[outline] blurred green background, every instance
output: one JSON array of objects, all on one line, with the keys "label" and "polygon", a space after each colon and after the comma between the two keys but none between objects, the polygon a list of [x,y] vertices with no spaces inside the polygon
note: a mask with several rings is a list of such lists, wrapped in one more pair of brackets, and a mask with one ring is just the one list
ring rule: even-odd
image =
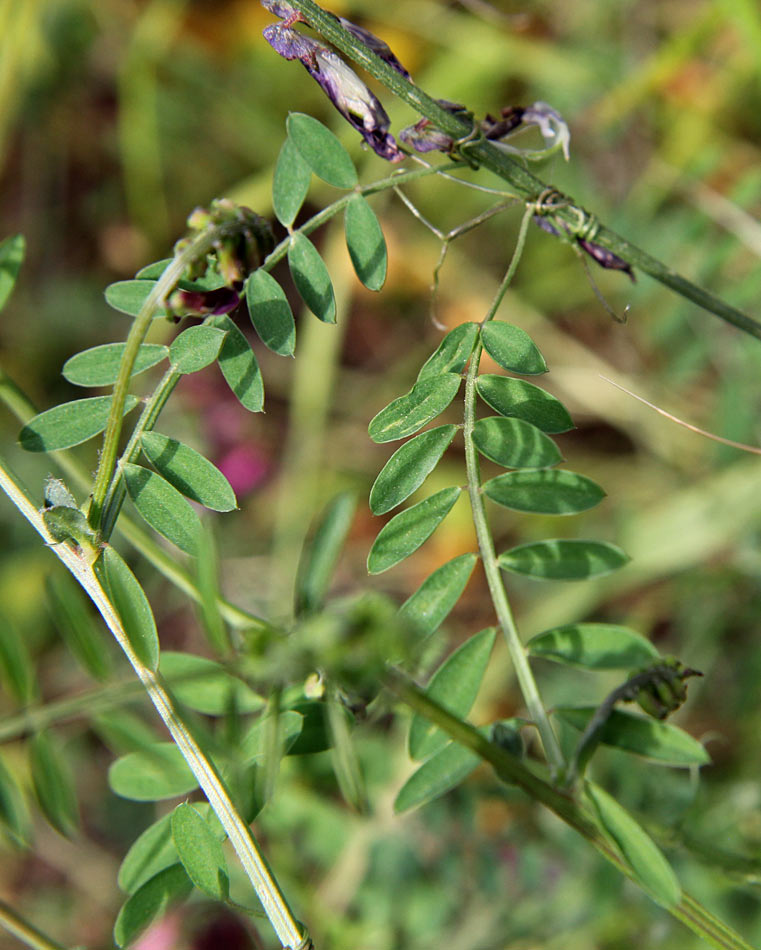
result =
[{"label": "blurred green background", "polygon": [[[675,720],[706,744],[715,762],[698,777],[605,753],[595,760],[595,776],[656,829],[686,887],[760,946],[761,794],[758,763],[761,728],[761,461],[677,428],[599,377],[603,374],[702,428],[745,443],[761,444],[761,346],[650,281],[597,270],[593,275],[613,309],[631,308],[626,326],[613,323],[600,306],[574,254],[534,228],[523,262],[499,315],[532,333],[551,367],[546,383],[570,408],[578,428],[558,440],[571,468],[599,480],[610,496],[600,508],[571,522],[493,512],[498,547],[550,535],[598,537],[619,542],[634,559],[629,567],[596,585],[509,583],[523,636],[583,617],[630,624],[704,674]],[[367,182],[389,171],[359,144],[300,66],[280,59],[260,37],[271,16],[252,0],[22,0],[0,0],[0,236],[24,232],[28,257],[0,325],[0,365],[41,408],[82,395],[59,376],[64,359],[90,345],[124,339],[128,320],[105,306],[102,288],[169,252],[192,208],[222,194],[271,215],[269,184],[290,109],[326,120],[356,157]],[[630,240],[759,319],[761,315],[761,11],[756,0],[577,0],[573,4],[426,0],[356,0],[331,7],[386,39],[425,91],[484,112],[546,100],[571,126],[571,157],[539,172]],[[325,755],[285,763],[276,797],[257,822],[269,860],[320,950],[590,950],[697,947],[701,943],[615,874],[564,826],[480,770],[457,791],[418,812],[394,818],[392,800],[408,773],[403,714],[361,727],[356,743],[367,774],[372,813],[360,818],[343,805]],[[511,253],[520,211],[507,212],[452,244],[431,318],[430,288],[440,243],[388,193],[375,202],[389,243],[389,280],[380,296],[362,289],[353,276],[339,225],[317,235],[340,299],[337,329],[300,315],[296,363],[259,351],[266,387],[266,414],[251,417],[231,398],[214,370],[182,381],[161,430],[191,443],[236,474],[241,512],[214,518],[226,595],[256,611],[285,617],[299,548],[308,522],[337,489],[354,488],[362,501],[336,583],[342,592],[365,587],[365,556],[379,525],[363,502],[389,451],[366,438],[366,423],[389,399],[406,391],[445,327],[482,318]],[[2,844],[0,896],[66,945],[106,947],[120,898],[115,881],[119,859],[154,811],[115,798],[104,776],[115,749],[77,715],[57,728],[76,776],[83,829],[68,841],[35,817],[33,851]],[[22,642],[37,666],[36,702],[47,703],[94,687],[59,637],[45,599],[45,580],[58,566],[8,504],[0,501],[0,624]],[[257,936],[197,899],[159,934],[155,947],[275,946],[265,923]],[[403,601],[438,564],[474,546],[464,502],[417,555],[370,585]],[[206,651],[194,613],[163,579],[141,568],[165,648]],[[427,180],[407,191],[424,215],[445,231],[484,210],[491,198],[453,185]],[[441,654],[493,620],[484,584],[477,575],[438,637]],[[484,722],[522,711],[507,657],[499,647],[473,719]],[[537,665],[548,702],[598,702],[617,682]],[[38,494],[54,463],[17,449],[17,422],[3,410],[0,427],[11,462]],[[423,492],[464,481],[463,460],[453,448]],[[22,741],[8,741],[1,750],[7,767],[28,782]],[[11,690],[0,692],[0,726],[20,710]],[[384,98],[395,132],[416,117]],[[338,193],[315,182],[309,200],[312,212]],[[93,470],[96,449],[86,445],[75,453]],[[153,339],[168,339],[174,330],[164,323]],[[115,677],[128,675],[114,656]],[[0,947],[19,945],[0,933]]]}]

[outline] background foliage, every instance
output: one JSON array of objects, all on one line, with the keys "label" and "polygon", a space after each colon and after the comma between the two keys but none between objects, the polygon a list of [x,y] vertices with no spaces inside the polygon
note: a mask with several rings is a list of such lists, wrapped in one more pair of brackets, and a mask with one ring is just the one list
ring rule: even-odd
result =
[{"label": "background foliage", "polygon": [[[601,373],[724,437],[759,444],[761,347],[644,278],[633,286],[618,274],[594,275],[617,311],[631,305],[629,324],[619,327],[599,308],[574,254],[535,230],[501,315],[531,332],[551,367],[545,384],[568,404],[578,429],[557,438],[570,467],[602,483],[610,498],[565,530],[617,541],[634,559],[629,567],[595,584],[545,586],[509,579],[524,637],[573,618],[631,624],[705,674],[676,721],[708,744],[714,763],[697,782],[653,765],[623,770],[615,752],[600,753],[595,774],[626,803],[682,840],[670,856],[686,886],[756,943],[761,943],[758,885],[761,803],[756,750],[761,718],[757,641],[761,596],[759,460],[678,430],[600,379]],[[103,303],[102,288],[166,253],[192,207],[223,193],[271,217],[270,183],[288,111],[309,112],[330,124],[371,178],[387,172],[379,159],[362,153],[301,69],[274,56],[260,36],[271,17],[254,2],[32,0],[0,4],[0,216],[3,234],[25,232],[29,256],[0,328],[1,365],[44,407],[78,395],[59,373],[64,360],[84,347],[123,338],[127,326]],[[756,316],[760,289],[761,14],[752,0],[466,4],[388,0],[381,14],[370,1],[331,5],[385,38],[429,94],[467,102],[478,113],[544,99],[572,125],[572,162],[543,170],[545,176],[645,249]],[[350,949],[502,948],[691,947],[700,944],[617,877],[567,829],[479,770],[459,790],[424,809],[393,818],[392,800],[412,768],[404,755],[404,723],[389,718],[359,734],[372,812],[358,817],[343,804],[325,756],[286,760],[275,799],[257,822],[269,857],[319,946]],[[277,612],[289,598],[305,528],[319,508],[341,488],[366,494],[389,453],[366,438],[366,424],[387,401],[408,389],[419,365],[442,336],[430,313],[430,286],[439,244],[392,196],[373,204],[383,219],[391,264],[383,295],[373,296],[354,279],[339,224],[319,235],[340,305],[337,327],[301,318],[297,356],[311,371],[294,376],[292,364],[261,349],[267,414],[245,414],[211,371],[184,379],[166,414],[167,432],[204,451],[229,475],[244,511],[214,516],[226,595],[260,613]],[[104,778],[115,753],[124,754],[116,716],[94,728],[88,715],[57,718],[65,766],[76,776],[80,830],[69,842],[35,817],[33,856],[3,844],[0,894],[64,943],[106,946],[119,902],[115,871],[136,830],[152,821],[155,809],[114,797]],[[9,506],[1,506],[0,652],[18,644],[31,655],[37,675],[23,685],[6,676],[0,696],[0,734],[21,708],[99,688],[51,618],[50,585],[66,579]],[[442,273],[435,318],[447,327],[483,317],[515,238],[519,212],[454,241]],[[403,601],[438,564],[472,548],[472,525],[463,504],[406,567],[368,582]],[[206,652],[197,619],[169,584],[142,570],[165,648]],[[425,182],[411,190],[422,213],[446,231],[483,209],[483,197]],[[493,621],[478,571],[438,641],[443,652]],[[510,717],[520,708],[509,663],[499,646],[473,720]],[[341,591],[366,586],[365,557],[379,524],[362,502],[337,579]],[[549,518],[520,519],[503,511],[493,522],[502,548],[562,530]],[[194,947],[235,924],[195,901],[190,915],[170,919]],[[617,681],[596,675],[586,696],[568,695],[567,679],[549,665],[539,670],[550,703],[598,702]],[[450,448],[427,491],[461,480],[462,459]],[[41,485],[47,463],[18,451],[11,461],[30,484]],[[15,737],[2,746],[3,763],[31,784],[21,743]],[[721,873],[695,860],[719,849],[751,856]],[[126,681],[128,672],[103,634],[102,675]],[[259,939],[229,930],[231,946],[270,945],[265,926]],[[14,441],[18,426],[6,413],[0,420],[3,442]],[[395,128],[412,120],[402,107],[388,103]],[[126,708],[134,717],[151,716],[139,696]],[[328,185],[313,185],[316,202],[336,196]],[[168,342],[173,330],[164,323],[151,342]]]}]

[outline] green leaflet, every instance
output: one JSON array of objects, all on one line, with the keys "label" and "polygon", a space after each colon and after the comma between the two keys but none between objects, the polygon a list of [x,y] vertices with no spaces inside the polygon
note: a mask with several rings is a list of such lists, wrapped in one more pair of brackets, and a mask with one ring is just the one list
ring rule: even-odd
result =
[{"label": "green leaflet", "polygon": [[579,623],[561,626],[541,633],[532,638],[526,645],[531,655],[589,669],[636,669],[647,664],[658,657],[658,651],[650,642],[634,630],[614,624],[596,623]]},{"label": "green leaflet", "polygon": [[158,873],[178,862],[178,855],[171,836],[171,813],[163,816],[145,829],[131,845],[120,866],[118,874],[118,886],[124,893],[133,894],[144,884]]},{"label": "green leaflet", "polygon": [[37,673],[26,642],[15,625],[4,615],[0,615],[0,679],[7,692],[22,706],[26,706],[37,698]]},{"label": "green leaflet", "polygon": [[345,211],[345,232],[347,247],[355,272],[364,286],[373,291],[380,291],[385,282],[387,270],[387,254],[385,241],[381,226],[373,210],[364,197],[358,193],[350,198]]},{"label": "green leaflet", "polygon": [[141,446],[144,453],[158,473],[180,492],[187,497],[213,510],[225,512],[238,508],[234,492],[228,481],[221,471],[197,451],[182,443],[154,431],[141,433]]},{"label": "green leaflet", "polygon": [[[196,291],[208,291],[220,289],[228,285],[226,278],[219,273],[215,263],[212,263],[203,275],[193,280],[183,278],[178,281],[177,288]],[[140,269],[135,276],[137,281],[155,281],[160,278],[168,266],[173,262],[173,258],[168,258],[151,263]]]},{"label": "green leaflet", "polygon": [[25,254],[25,238],[21,234],[7,237],[0,242],[0,311],[4,307],[15,285]]},{"label": "green leaflet", "polygon": [[305,543],[300,559],[295,586],[295,607],[297,615],[318,610],[322,605],[330,586],[338,559],[345,544],[353,519],[356,508],[356,496],[350,492],[341,492],[332,499],[321,514]]},{"label": "green leaflet", "polygon": [[297,290],[307,307],[324,323],[336,323],[336,303],[331,280],[327,268],[315,246],[302,234],[297,232],[292,234],[288,249],[288,262],[291,275]]},{"label": "green leaflet", "polygon": [[479,324],[467,322],[457,326],[446,334],[435,351],[423,365],[418,375],[418,381],[446,373],[461,373],[464,369],[474,348],[478,336]]},{"label": "green leaflet", "polygon": [[625,565],[630,558],[619,548],[609,543],[584,540],[550,540],[520,545],[500,555],[498,559],[500,568],[539,579],[558,580],[581,580],[606,574]]},{"label": "green leaflet", "polygon": [[424,636],[431,634],[436,630],[453,608],[466,586],[478,558],[475,553],[466,553],[454,558],[434,571],[408,599],[400,609],[400,616]]},{"label": "green leaflet", "polygon": [[560,452],[554,441],[536,426],[520,419],[493,416],[477,420],[473,429],[473,441],[480,453],[500,465],[511,468],[546,468],[557,464],[563,460]]},{"label": "green leaflet", "polygon": [[229,880],[226,861],[221,844],[210,829],[207,823],[191,804],[184,803],[177,806],[171,817],[171,825],[172,839],[181,862],[189,878],[198,889],[212,898],[223,901],[227,899],[229,891]]},{"label": "green leaflet", "polygon": [[225,331],[216,327],[198,325],[189,327],[178,335],[169,347],[169,359],[173,370],[181,374],[187,374],[197,372],[214,362],[218,357],[225,340]]},{"label": "green leaflet", "polygon": [[[20,430],[19,439],[21,445],[26,451],[43,452],[66,449],[82,443],[98,435],[106,428],[112,400],[112,396],[97,396],[77,400],[56,406],[37,415]],[[134,396],[128,395],[125,402],[124,411],[125,415],[137,406],[140,401]]]},{"label": "green leaflet", "polygon": [[524,330],[505,322],[495,320],[487,323],[482,327],[481,337],[484,348],[489,355],[505,370],[525,375],[534,375],[547,372],[547,366],[539,350],[530,337]]},{"label": "green leaflet", "polygon": [[[62,369],[62,375],[72,384],[84,387],[96,387],[113,385],[116,381],[126,343],[113,343],[98,346],[85,350],[73,356],[66,361]],[[167,357],[169,352],[166,346],[159,344],[141,344],[131,375],[133,377],[144,372]]]},{"label": "green leaflet", "polygon": [[[435,672],[426,690],[429,696],[458,718],[464,718],[470,711],[478,693],[496,637],[496,628],[490,627],[474,635],[450,655]],[[409,754],[414,759],[422,759],[444,747],[450,739],[436,725],[417,713],[411,723],[408,744]]]},{"label": "green leaflet", "polygon": [[193,885],[181,864],[177,863],[161,871],[139,888],[122,906],[114,926],[114,940],[119,947],[128,947],[155,920],[164,914],[170,904],[187,898],[192,891]]},{"label": "green leaflet", "polygon": [[252,412],[262,411],[264,400],[264,388],[261,374],[256,357],[245,336],[227,315],[218,315],[212,319],[211,325],[225,331],[226,335],[218,359],[220,369],[231,390],[245,408]]},{"label": "green leaflet", "polygon": [[[703,745],[682,729],[671,724],[614,708],[599,733],[599,742],[643,756],[655,761],[677,767],[688,767],[709,764],[710,758]],[[584,730],[596,711],[595,706],[581,707],[561,706],[555,708],[555,714],[561,719],[580,731]]]},{"label": "green leaflet", "polygon": [[445,425],[426,431],[407,442],[392,455],[376,479],[370,493],[369,501],[372,512],[377,515],[384,514],[400,504],[416,490],[433,470],[452,441],[457,430],[456,425]]},{"label": "green leaflet", "polygon": [[112,546],[106,545],[94,566],[94,570],[103,589],[121,620],[124,631],[131,646],[141,662],[153,671],[157,670],[159,657],[159,645],[157,632],[151,608],[146,596],[134,575],[121,557]]},{"label": "green leaflet", "polygon": [[336,137],[329,129],[316,119],[303,113],[291,113],[286,122],[288,134],[303,159],[316,175],[335,187],[352,190],[358,183],[358,177],[352,159]]},{"label": "green leaflet", "polygon": [[681,900],[681,887],[672,869],[660,850],[632,816],[601,788],[590,782],[585,782],[585,792],[605,833],[613,842],[641,884],[655,900],[667,907],[674,907]]},{"label": "green leaflet", "polygon": [[287,136],[281,148],[274,171],[272,187],[273,209],[278,220],[286,227],[291,227],[304,201],[310,186],[312,171],[302,157],[293,140]]},{"label": "green leaflet", "polygon": [[101,629],[97,627],[94,618],[83,597],[81,588],[67,574],[54,573],[47,576],[45,582],[46,591],[50,606],[51,617],[69,649],[86,671],[97,680],[105,680],[112,671],[111,655],[108,644]]},{"label": "green leaflet", "polygon": [[394,400],[377,414],[371,421],[368,427],[370,438],[377,443],[402,439],[416,432],[446,409],[452,401],[458,390],[461,382],[460,374],[444,373],[420,381],[406,394]]},{"label": "green leaflet", "polygon": [[[292,705],[292,710],[302,716],[302,724],[300,733],[288,750],[288,755],[305,755],[324,751],[330,748],[332,743],[327,711],[327,703],[323,700],[303,700]],[[341,704],[340,708],[347,721],[347,728],[352,727],[355,721],[354,717],[348,709]]]},{"label": "green leaflet", "polygon": [[295,322],[291,309],[285,294],[277,281],[268,272],[258,268],[249,277],[246,283],[246,300],[251,321],[262,342],[270,349],[279,354],[288,356],[293,355],[296,337]]},{"label": "green leaflet", "polygon": [[447,515],[457,500],[462,490],[458,487],[450,487],[435,494],[393,517],[381,530],[375,540],[369,553],[367,562],[369,574],[377,574],[389,569],[403,560],[419,548],[430,536]]},{"label": "green leaflet", "polygon": [[470,750],[454,742],[450,742],[423,763],[405,783],[394,801],[394,812],[399,813],[423,805],[439,797],[458,785],[480,764],[480,758]]},{"label": "green leaflet", "polygon": [[180,749],[172,742],[155,742],[139,750],[118,758],[111,764],[108,774],[109,785],[116,794],[128,799],[139,801],[155,801],[187,794],[198,786],[198,782],[182,755]]},{"label": "green leaflet", "polygon": [[255,712],[263,708],[266,702],[241,680],[231,674],[220,663],[194,654],[171,651],[161,651],[160,670],[174,696],[185,706],[207,715],[218,716],[226,714],[234,707],[239,714]]},{"label": "green leaflet", "polygon": [[165,479],[156,473],[134,463],[124,463],[121,468],[128,492],[138,512],[151,527],[186,553],[192,555],[196,554],[199,534],[201,529],[200,521],[197,514],[183,496]]},{"label": "green leaflet", "polygon": [[24,844],[28,844],[31,831],[30,818],[23,792],[19,783],[7,767],[2,757],[0,757],[0,820],[12,837]]},{"label": "green leaflet", "polygon": [[[240,761],[247,765],[266,756],[268,734],[272,727],[272,714],[265,714],[256,720],[246,731],[241,738],[238,747]],[[283,754],[288,755],[300,735],[303,723],[303,716],[293,709],[279,711],[277,726],[279,731],[280,749]]]},{"label": "green leaflet", "polygon": [[331,762],[338,785],[344,800],[359,814],[367,813],[369,809],[364,778],[360,761],[351,736],[351,719],[345,715],[345,706],[330,694],[334,691],[329,690],[326,706],[327,720],[331,745]]},{"label": "green leaflet", "polygon": [[64,836],[72,836],[78,828],[79,822],[76,793],[73,777],[67,759],[52,734],[41,732],[32,738],[29,744],[29,753],[31,777],[37,799],[46,818],[51,825]]},{"label": "green leaflet", "polygon": [[[520,471],[503,474],[484,483],[482,487],[485,494],[495,502],[510,509],[527,512],[566,515],[579,513],[594,507],[606,496],[604,490],[589,478],[566,470],[550,471]],[[507,422],[516,420],[502,420]]]},{"label": "green leaflet", "polygon": [[[137,316],[156,285],[157,281],[148,279],[132,279],[113,283],[106,288],[104,296],[108,304],[116,310],[131,316]],[[153,312],[153,318],[166,316],[168,311],[163,307],[156,307]]]},{"label": "green leaflet", "polygon": [[477,382],[478,393],[494,410],[504,416],[519,418],[534,425],[543,431],[552,434],[568,431],[574,427],[570,416],[562,403],[549,393],[539,387],[522,380],[487,374],[478,377]]}]

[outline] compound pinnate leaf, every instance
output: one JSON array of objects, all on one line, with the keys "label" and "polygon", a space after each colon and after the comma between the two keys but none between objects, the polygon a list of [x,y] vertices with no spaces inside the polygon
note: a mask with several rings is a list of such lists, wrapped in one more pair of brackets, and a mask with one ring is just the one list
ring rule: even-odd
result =
[{"label": "compound pinnate leaf", "polygon": [[211,326],[191,326],[178,335],[169,347],[169,358],[173,370],[181,374],[187,374],[197,372],[214,362],[218,357],[225,340],[225,331],[219,328]]},{"label": "compound pinnate leaf", "polygon": [[[76,354],[67,360],[62,369],[62,375],[72,384],[84,387],[95,387],[113,385],[117,378],[126,343],[112,343],[94,347]],[[167,358],[169,351],[167,347],[160,344],[141,344],[130,376],[136,376]]]},{"label": "compound pinnate leaf", "polygon": [[174,697],[187,707],[208,715],[217,716],[226,714],[233,707],[242,715],[259,710],[265,705],[264,699],[251,690],[243,681],[232,675],[220,664],[212,660],[192,654],[172,651],[161,651],[160,670]]},{"label": "compound pinnate leaf", "polygon": [[445,425],[427,431],[415,437],[406,443],[393,454],[379,474],[370,492],[369,502],[372,512],[377,515],[388,512],[409,497],[424,481],[433,470],[452,441],[457,430],[456,425]]},{"label": "compound pinnate leaf", "polygon": [[[566,470],[540,471],[512,471],[485,482],[482,487],[485,494],[498,504],[516,511],[564,515],[579,513],[594,507],[606,496],[601,487],[589,478]],[[506,422],[519,420],[501,420]]]},{"label": "compound pinnate leaf", "polygon": [[547,366],[539,350],[527,333],[518,327],[502,321],[492,321],[482,326],[481,335],[484,349],[503,369],[524,375],[537,375],[547,371]]},{"label": "compound pinnate leaf", "polygon": [[[701,743],[679,727],[651,718],[647,718],[624,710],[614,709],[604,724],[599,734],[599,742],[622,749],[658,762],[677,767],[689,767],[710,764],[710,757]],[[580,707],[558,706],[554,711],[558,717],[580,731],[584,730],[596,711],[596,707]]]},{"label": "compound pinnate leaf", "polygon": [[[56,406],[37,415],[24,426],[19,435],[19,441],[24,450],[39,452],[66,449],[85,442],[99,434],[106,428],[112,400],[112,396],[97,396],[77,400]],[[128,395],[124,407],[125,415],[137,406],[139,401],[136,397]]]},{"label": "compound pinnate leaf", "polygon": [[336,303],[331,280],[326,266],[317,250],[310,240],[302,234],[296,232],[291,237],[288,249],[288,262],[291,275],[297,290],[306,305],[323,323],[336,323]]},{"label": "compound pinnate leaf", "polygon": [[587,781],[585,790],[605,833],[614,843],[640,883],[658,902],[667,907],[674,907],[681,900],[681,887],[671,867],[657,846],[631,815],[613,798],[599,786]]},{"label": "compound pinnate leaf", "polygon": [[378,413],[370,422],[368,432],[372,440],[379,443],[401,439],[416,432],[446,409],[458,391],[462,378],[456,373],[443,373],[420,381],[406,394],[396,399]]},{"label": "compound pinnate leaf", "polygon": [[212,510],[224,512],[238,508],[234,492],[226,477],[214,465],[198,452],[190,447],[155,431],[141,434],[141,444],[143,452],[159,473],[182,494]]},{"label": "compound pinnate leaf", "polygon": [[264,400],[264,390],[261,372],[255,355],[245,336],[227,315],[218,315],[212,319],[212,325],[227,332],[218,359],[219,367],[230,388],[242,405],[251,412],[262,411]]},{"label": "compound pinnate leaf", "polygon": [[466,586],[477,560],[477,554],[467,553],[454,558],[434,571],[408,599],[400,609],[400,616],[424,636],[433,633],[440,625],[453,608]]},{"label": "compound pinnate leaf", "polygon": [[480,396],[500,415],[522,419],[551,434],[561,433],[574,428],[573,423],[568,412],[559,400],[541,388],[522,380],[487,374],[479,377],[477,381],[477,388]]},{"label": "compound pinnate leaf", "polygon": [[127,490],[138,512],[151,527],[186,553],[193,555],[197,553],[198,538],[201,528],[198,516],[189,503],[178,490],[160,475],[141,466],[131,463],[126,463],[121,466]]},{"label": "compound pinnate leaf", "polygon": [[153,671],[157,670],[159,657],[159,646],[157,630],[151,608],[146,596],[134,575],[121,557],[112,546],[106,545],[94,566],[94,570],[103,589],[119,617],[126,636],[133,650],[141,662]]},{"label": "compound pinnate leaf", "polygon": [[454,742],[450,742],[421,765],[406,782],[398,794],[394,803],[394,812],[399,813],[423,805],[439,797],[458,785],[470,775],[480,763],[480,758],[470,750]]},{"label": "compound pinnate leaf", "polygon": [[461,492],[460,487],[450,487],[435,494],[395,516],[382,528],[375,540],[368,556],[368,571],[372,574],[382,573],[394,566],[416,551],[431,535],[453,507]]},{"label": "compound pinnate leaf", "polygon": [[500,568],[539,579],[562,580],[581,580],[606,574],[624,566],[630,558],[618,547],[609,543],[585,540],[552,540],[530,543],[518,546],[500,555],[498,560]]},{"label": "compound pinnate leaf", "polygon": [[229,891],[229,880],[226,861],[221,844],[212,832],[203,817],[188,802],[177,806],[171,817],[171,829],[173,842],[181,862],[189,878],[198,889],[212,898],[223,901],[227,899]]},{"label": "compound pinnate leaf", "polygon": [[574,666],[590,669],[604,670],[611,669],[636,669],[658,658],[658,651],[650,642],[634,630],[614,624],[596,623],[576,623],[562,626],[540,633],[527,642],[527,648],[530,654]]},{"label": "compound pinnate leaf", "polygon": [[278,220],[286,227],[290,227],[295,219],[308,192],[311,180],[311,168],[304,160],[291,138],[286,138],[281,148],[275,168],[272,187],[273,209]]},{"label": "compound pinnate leaf", "polygon": [[316,175],[335,187],[346,189],[354,188],[358,182],[357,173],[351,158],[334,134],[318,120],[308,115],[300,113],[291,113],[288,117],[286,124],[288,135],[307,164]]},{"label": "compound pinnate leaf", "polygon": [[4,307],[15,285],[17,277],[25,256],[25,237],[19,234],[5,238],[0,243],[0,311]]},{"label": "compound pinnate leaf", "polygon": [[345,233],[347,246],[355,272],[364,286],[373,291],[380,291],[385,282],[387,270],[387,253],[385,239],[379,222],[373,210],[362,195],[356,194],[350,198],[345,211]]},{"label": "compound pinnate leaf", "polygon": [[562,456],[555,442],[540,429],[534,425],[521,419],[493,416],[477,420],[473,430],[473,441],[481,454],[500,465],[511,468],[524,468],[537,469],[550,467],[562,461]]},{"label": "compound pinnate leaf", "polygon": [[171,904],[186,899],[193,890],[193,885],[181,864],[177,863],[161,871],[141,886],[123,905],[117,917],[114,928],[114,939],[118,947],[126,947],[133,943],[153,921],[163,915]]},{"label": "compound pinnate leaf", "polygon": [[266,271],[258,269],[248,277],[246,284],[246,298],[249,314],[253,325],[262,342],[270,349],[281,355],[290,356],[294,353],[296,334],[294,318],[285,294],[277,281]]},{"label": "compound pinnate leaf", "polygon": [[29,747],[30,769],[34,790],[41,808],[48,822],[64,836],[70,836],[76,831],[79,825],[76,791],[70,766],[61,748],[51,734],[40,732],[30,742]]},{"label": "compound pinnate leaf", "polygon": [[153,801],[171,798],[186,794],[198,786],[198,782],[186,762],[177,746],[172,742],[155,742],[138,751],[130,753],[115,760],[109,768],[108,779],[111,789],[118,795],[131,800],[142,801]]},{"label": "compound pinnate leaf", "polygon": [[[469,713],[478,693],[496,637],[496,629],[492,627],[477,633],[453,652],[435,672],[426,690],[429,696],[458,718],[463,718]],[[449,740],[447,735],[422,715],[416,713],[411,723],[408,742],[409,754],[413,759],[422,759],[444,747]]]},{"label": "compound pinnate leaf", "polygon": [[345,544],[353,519],[356,508],[356,496],[350,492],[342,492],[335,496],[324,509],[305,543],[299,563],[295,587],[295,605],[297,614],[316,610],[320,608],[328,591],[338,559]]},{"label": "compound pinnate leaf", "polygon": [[418,375],[418,381],[445,373],[462,373],[471,355],[478,336],[478,323],[467,322],[459,325],[447,333],[437,348],[424,364]]},{"label": "compound pinnate leaf", "polygon": [[[113,283],[105,289],[105,298],[108,304],[117,311],[133,316],[137,316],[156,285],[157,281],[148,279],[132,279]],[[153,312],[153,317],[167,316],[167,312],[164,307],[156,307]]]}]

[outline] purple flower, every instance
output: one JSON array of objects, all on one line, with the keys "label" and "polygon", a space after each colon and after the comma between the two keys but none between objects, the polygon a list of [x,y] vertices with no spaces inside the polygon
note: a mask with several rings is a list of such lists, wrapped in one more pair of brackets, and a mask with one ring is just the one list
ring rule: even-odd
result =
[{"label": "purple flower", "polygon": [[[400,139],[406,144],[421,153],[436,151],[449,152],[454,144],[453,138],[437,128],[430,119],[423,118],[414,125],[406,128],[400,133]],[[465,106],[444,99],[436,101],[442,108],[454,115],[461,114],[464,118],[470,114]]]},{"label": "purple flower", "polygon": [[349,32],[405,78],[410,80],[410,74],[400,62],[388,45],[381,39],[369,31],[344,18],[330,14]]},{"label": "purple flower", "polygon": [[271,25],[264,30],[264,37],[278,53],[288,60],[299,59],[310,74],[320,85],[338,110],[380,157],[392,162],[401,161],[405,157],[388,131],[390,120],[380,102],[347,64],[334,52],[322,44],[294,30],[284,23]]},{"label": "purple flower", "polygon": [[231,287],[224,287],[213,290],[188,290],[178,289],[171,294],[167,302],[167,307],[170,313],[179,316],[203,316],[211,314],[216,315],[229,313],[237,307],[240,301],[243,290],[243,284],[239,283]]},{"label": "purple flower", "polygon": [[633,282],[636,282],[636,277],[629,263],[611,251],[599,245],[581,238],[577,237],[577,242],[581,248],[597,262],[602,268],[620,270],[628,275]]}]

